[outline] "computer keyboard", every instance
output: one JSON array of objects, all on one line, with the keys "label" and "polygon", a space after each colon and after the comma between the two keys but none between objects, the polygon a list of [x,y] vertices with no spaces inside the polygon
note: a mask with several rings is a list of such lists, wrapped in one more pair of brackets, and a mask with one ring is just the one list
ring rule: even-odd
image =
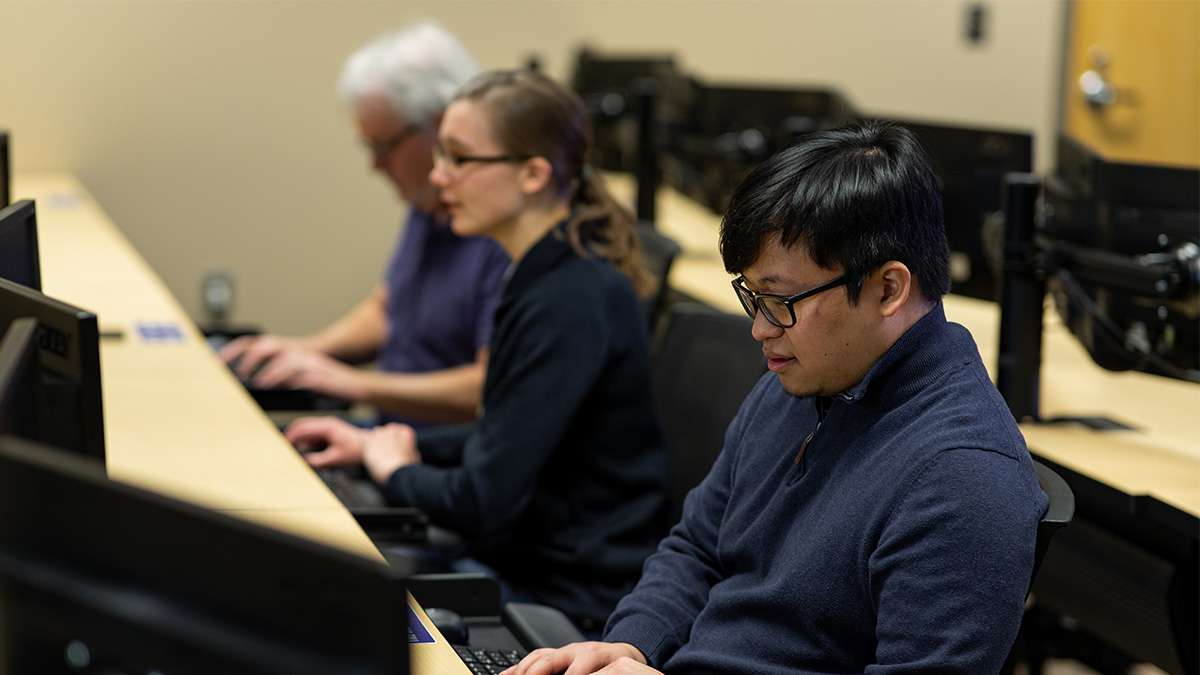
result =
[{"label": "computer keyboard", "polygon": [[333,493],[343,504],[352,509],[367,508],[376,508],[384,506],[384,501],[381,494],[376,490],[362,484],[354,479],[344,469],[334,468],[332,469],[317,469],[316,473]]},{"label": "computer keyboard", "polygon": [[525,652],[514,650],[492,650],[459,646],[454,646],[455,650],[471,672],[475,675],[495,675],[518,663],[525,656]]}]

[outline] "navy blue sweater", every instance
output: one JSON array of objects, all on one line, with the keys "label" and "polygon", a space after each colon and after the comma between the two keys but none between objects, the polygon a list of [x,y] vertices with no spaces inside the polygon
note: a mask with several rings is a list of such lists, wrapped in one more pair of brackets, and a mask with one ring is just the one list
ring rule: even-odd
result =
[{"label": "navy blue sweater", "polygon": [[[946,322],[940,303],[900,338],[853,389],[831,398],[800,398],[789,395],[770,372],[756,385],[727,431],[724,447],[709,475],[686,499],[682,518],[647,562],[639,586],[619,604],[607,627],[605,640],[635,644],[653,665],[669,673],[997,673],[1015,637],[1032,568],[1037,524],[1047,505],[1016,423],[986,373],[973,340],[963,327]],[[814,433],[800,462],[796,460],[801,443]]]}]

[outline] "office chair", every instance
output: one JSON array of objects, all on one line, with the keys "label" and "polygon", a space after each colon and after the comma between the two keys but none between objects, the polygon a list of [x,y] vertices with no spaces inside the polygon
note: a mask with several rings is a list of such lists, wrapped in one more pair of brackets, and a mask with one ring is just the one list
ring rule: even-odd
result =
[{"label": "office chair", "polygon": [[1066,481],[1053,470],[1041,462],[1034,460],[1034,466],[1040,487],[1049,499],[1047,511],[1039,523],[1036,539],[1035,560],[1030,582],[1031,588],[1054,534],[1071,523],[1075,509],[1075,496]]},{"label": "office chair", "polygon": [[[1028,587],[1031,590],[1052,538],[1057,532],[1069,525],[1074,515],[1075,505],[1074,493],[1064,479],[1055,471],[1039,461],[1033,461],[1039,485],[1049,499],[1047,510],[1038,524],[1035,547],[1035,559]],[[1024,621],[1013,647],[1001,671],[1002,675],[1012,675],[1018,661],[1026,661],[1030,675],[1039,675],[1042,671],[1043,655],[1045,651],[1041,646],[1036,630],[1031,629]]]},{"label": "office chair", "polygon": [[672,306],[668,312],[662,337],[655,346],[651,358],[654,403],[668,453],[670,513],[669,526],[679,521],[685,495],[706,476],[722,447],[726,430],[747,394],[765,370],[765,362],[760,348],[750,335],[751,321],[748,317],[724,313],[698,304],[680,303]]},{"label": "office chair", "polygon": [[668,277],[673,262],[682,250],[678,243],[655,229],[652,224],[641,222],[634,227],[646,266],[656,285],[652,294],[642,301],[649,327],[653,331],[657,320],[665,305],[669,288]]}]

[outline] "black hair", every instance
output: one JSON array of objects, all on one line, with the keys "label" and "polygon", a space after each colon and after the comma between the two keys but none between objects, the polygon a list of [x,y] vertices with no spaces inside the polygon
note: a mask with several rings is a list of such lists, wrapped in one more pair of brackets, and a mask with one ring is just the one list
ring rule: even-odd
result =
[{"label": "black hair", "polygon": [[904,263],[910,270],[926,300],[937,300],[949,290],[949,253],[938,181],[923,149],[909,130],[885,122],[867,121],[841,128],[814,133],[755,167],[736,189],[721,226],[720,249],[727,272],[740,273],[751,266],[773,236],[786,248],[799,244],[818,266],[825,268],[840,266],[849,279],[846,289],[851,303],[858,303],[864,277],[891,259]]}]

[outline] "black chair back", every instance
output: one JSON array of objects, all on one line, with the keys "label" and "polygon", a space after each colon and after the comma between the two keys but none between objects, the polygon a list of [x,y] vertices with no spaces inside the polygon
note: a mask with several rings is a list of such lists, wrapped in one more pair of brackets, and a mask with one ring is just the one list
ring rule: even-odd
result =
[{"label": "black chair back", "polygon": [[676,257],[680,254],[682,249],[674,240],[658,231],[649,223],[638,223],[635,228],[644,261],[649,272],[655,282],[654,292],[642,301],[650,330],[652,331],[661,312],[665,307],[669,286],[668,279],[671,267]]},{"label": "black chair back", "polygon": [[1034,567],[1030,582],[1031,587],[1052,538],[1057,532],[1068,525],[1073,518],[1075,507],[1075,496],[1065,480],[1053,470],[1041,462],[1034,460],[1034,466],[1040,486],[1049,499],[1047,511],[1038,526]]},{"label": "black chair back", "polygon": [[670,307],[662,336],[656,345],[652,359],[652,371],[656,411],[662,428],[668,455],[671,508],[670,524],[678,523],[685,495],[706,476],[722,447],[726,430],[747,394],[766,369],[761,349],[750,335],[751,322],[748,317],[722,313],[702,305],[680,302]]}]

